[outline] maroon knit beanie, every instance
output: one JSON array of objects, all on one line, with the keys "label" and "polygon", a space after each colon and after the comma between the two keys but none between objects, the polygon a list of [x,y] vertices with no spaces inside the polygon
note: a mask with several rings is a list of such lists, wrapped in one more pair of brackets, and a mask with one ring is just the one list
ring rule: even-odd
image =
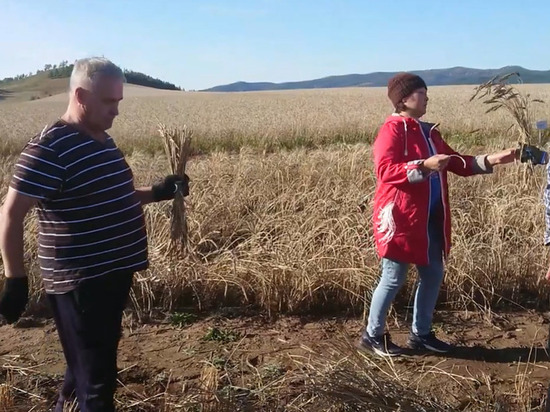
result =
[{"label": "maroon knit beanie", "polygon": [[413,93],[416,89],[423,88],[427,88],[426,84],[422,78],[411,73],[398,73],[388,81],[388,96],[394,107],[405,98]]}]

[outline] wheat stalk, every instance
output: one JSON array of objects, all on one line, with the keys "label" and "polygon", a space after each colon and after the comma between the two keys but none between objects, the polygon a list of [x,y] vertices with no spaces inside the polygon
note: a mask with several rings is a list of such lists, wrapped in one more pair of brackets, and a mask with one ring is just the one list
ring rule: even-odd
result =
[{"label": "wheat stalk", "polygon": [[479,99],[483,99],[483,103],[491,106],[485,111],[488,113],[503,109],[507,110],[514,120],[517,129],[521,137],[521,143],[530,144],[534,137],[533,130],[533,118],[530,107],[532,103],[544,103],[539,99],[532,99],[529,94],[522,94],[512,85],[508,83],[509,79],[516,77],[521,84],[521,78],[518,72],[514,72],[503,75],[497,75],[490,80],[476,87],[473,95],[470,100]]},{"label": "wheat stalk", "polygon": [[[512,85],[508,83],[509,79],[516,77],[521,84],[521,78],[518,72],[513,72],[507,74],[494,76],[491,80],[478,86],[470,100],[471,101],[476,98],[483,99],[483,103],[490,106],[486,111],[486,113],[494,112],[501,109],[505,110],[510,114],[514,121],[514,125],[520,136],[518,144],[530,144],[535,138],[533,128],[534,120],[531,108],[531,103],[544,103],[539,99],[532,99],[529,94],[522,94]],[[518,169],[521,176],[521,184],[527,188],[530,184],[529,180],[532,173],[532,165],[527,164],[526,167]]]},{"label": "wheat stalk", "polygon": [[11,376],[8,372],[6,383],[0,384],[0,412],[7,412],[13,409],[15,405],[14,396],[13,390],[10,385]]},{"label": "wheat stalk", "polygon": [[[185,174],[187,162],[191,153],[191,148],[192,132],[185,124],[182,128],[172,127],[168,127],[163,124],[159,124],[159,132],[163,138],[165,153],[168,159],[171,174],[175,174],[181,176]],[[168,248],[169,253],[181,254],[185,251],[188,240],[188,226],[186,216],[186,207],[184,197],[180,190],[178,191],[173,201],[170,226],[170,240]]]}]

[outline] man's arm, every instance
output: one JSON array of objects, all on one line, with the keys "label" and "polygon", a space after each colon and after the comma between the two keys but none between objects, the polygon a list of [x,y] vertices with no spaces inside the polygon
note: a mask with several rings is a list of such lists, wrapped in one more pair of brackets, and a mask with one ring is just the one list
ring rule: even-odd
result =
[{"label": "man's arm", "polygon": [[2,210],[0,221],[0,246],[3,259],[5,277],[0,295],[0,314],[10,323],[17,321],[25,309],[28,299],[28,279],[24,265],[24,220],[30,209],[37,203],[39,199],[46,200],[59,193],[66,178],[66,167],[60,159],[56,150],[49,146],[49,140],[40,138],[28,142],[15,165],[14,172]]},{"label": "man's arm", "polygon": [[23,236],[25,216],[36,203],[37,199],[20,193],[10,187],[7,194],[0,216],[0,245],[4,267],[5,277],[26,277],[24,265],[24,243]]},{"label": "man's arm", "polygon": [[0,294],[0,314],[10,323],[16,322],[24,311],[28,300],[28,278],[24,266],[24,220],[26,215],[36,202],[36,198],[22,194],[10,187],[0,215],[0,247],[3,260],[5,276],[3,289]]}]

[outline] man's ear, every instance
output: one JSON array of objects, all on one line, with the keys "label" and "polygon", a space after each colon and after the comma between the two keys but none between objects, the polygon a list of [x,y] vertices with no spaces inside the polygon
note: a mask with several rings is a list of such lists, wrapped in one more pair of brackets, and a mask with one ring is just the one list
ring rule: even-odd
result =
[{"label": "man's ear", "polygon": [[78,103],[83,105],[86,104],[87,95],[88,91],[81,87],[77,87],[75,91],[75,94],[76,100]]}]

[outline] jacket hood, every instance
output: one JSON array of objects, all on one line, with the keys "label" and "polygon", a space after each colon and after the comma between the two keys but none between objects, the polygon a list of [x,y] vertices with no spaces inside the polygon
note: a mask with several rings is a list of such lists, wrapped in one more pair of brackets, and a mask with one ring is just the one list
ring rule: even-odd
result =
[{"label": "jacket hood", "polygon": [[423,123],[429,126],[430,129],[439,126],[439,123],[432,123],[418,120],[414,118],[402,116],[396,113],[393,113],[393,114],[387,117],[385,121],[385,123],[397,123],[401,124],[405,123],[407,127],[410,126],[415,125],[419,125]]}]

